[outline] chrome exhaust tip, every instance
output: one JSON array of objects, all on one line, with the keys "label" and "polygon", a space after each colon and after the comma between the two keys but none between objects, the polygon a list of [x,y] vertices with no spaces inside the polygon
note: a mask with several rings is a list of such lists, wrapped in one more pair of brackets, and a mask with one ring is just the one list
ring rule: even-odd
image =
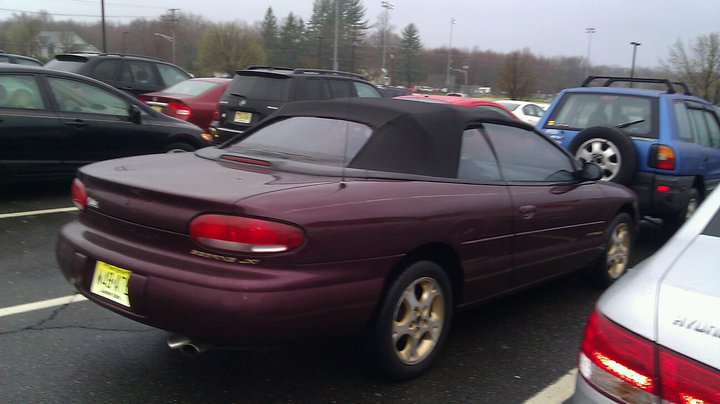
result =
[{"label": "chrome exhaust tip", "polygon": [[186,355],[192,356],[200,354],[212,348],[212,346],[208,344],[196,341],[194,341],[187,337],[179,335],[174,335],[167,339],[167,344],[170,349],[177,350]]}]

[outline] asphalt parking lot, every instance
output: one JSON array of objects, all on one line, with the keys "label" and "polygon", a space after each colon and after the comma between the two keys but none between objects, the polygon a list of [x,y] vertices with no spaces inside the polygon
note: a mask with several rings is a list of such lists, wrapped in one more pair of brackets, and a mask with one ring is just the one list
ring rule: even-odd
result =
[{"label": "asphalt parking lot", "polygon": [[[580,276],[570,276],[455,316],[447,347],[433,369],[422,377],[405,383],[388,383],[374,377],[363,367],[356,340],[322,341],[252,350],[212,350],[202,355],[190,357],[168,350],[164,341],[171,334],[139,324],[82,300],[71,303],[64,301],[43,308],[42,302],[72,296],[74,292],[58,270],[53,251],[58,228],[75,217],[66,182],[5,188],[0,191],[0,358],[0,402],[139,402],[364,403],[463,403],[521,403],[534,398],[538,402],[562,402],[572,393],[572,377],[567,375],[576,367],[576,354],[587,315],[601,292],[587,285]],[[670,235],[646,221],[639,236],[633,263],[657,249]]]}]

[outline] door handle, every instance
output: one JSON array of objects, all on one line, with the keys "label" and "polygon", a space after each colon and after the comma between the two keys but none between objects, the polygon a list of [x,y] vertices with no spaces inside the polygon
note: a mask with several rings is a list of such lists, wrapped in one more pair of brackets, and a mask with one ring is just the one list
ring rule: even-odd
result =
[{"label": "door handle", "polygon": [[536,206],[532,205],[526,205],[519,207],[519,211],[524,219],[531,219],[534,215],[536,211]]},{"label": "door handle", "polygon": [[66,122],[65,124],[68,126],[72,126],[78,128],[79,128],[87,126],[89,125],[83,121],[79,119],[74,119],[76,120]]}]

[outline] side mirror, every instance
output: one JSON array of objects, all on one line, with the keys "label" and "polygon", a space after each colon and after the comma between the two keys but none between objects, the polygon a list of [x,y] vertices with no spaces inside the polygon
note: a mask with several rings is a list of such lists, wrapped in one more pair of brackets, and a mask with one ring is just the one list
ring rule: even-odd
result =
[{"label": "side mirror", "polygon": [[587,162],[583,164],[583,165],[580,171],[580,178],[584,181],[597,181],[603,178],[603,172],[601,167],[594,163]]},{"label": "side mirror", "polygon": [[140,108],[139,107],[135,105],[131,105],[130,109],[129,110],[129,118],[131,122],[137,124],[141,124],[142,120],[141,119],[142,112]]}]

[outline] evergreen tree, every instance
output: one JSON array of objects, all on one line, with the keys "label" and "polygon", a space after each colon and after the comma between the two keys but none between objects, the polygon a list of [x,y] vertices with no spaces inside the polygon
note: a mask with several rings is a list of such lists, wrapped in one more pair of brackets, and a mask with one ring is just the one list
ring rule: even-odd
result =
[{"label": "evergreen tree", "polygon": [[305,53],[306,48],[304,39],[305,37],[305,24],[302,18],[297,17],[291,12],[284,22],[280,30],[279,39],[279,64],[290,67],[302,67],[305,63],[301,62]]},{"label": "evergreen tree", "polygon": [[261,25],[261,36],[263,44],[267,57],[268,64],[273,65],[278,62],[279,33],[277,19],[274,14],[272,7],[268,7],[263,21]]},{"label": "evergreen tree", "polygon": [[355,72],[356,68],[358,52],[358,48],[364,44],[366,34],[369,28],[368,21],[365,17],[365,9],[360,0],[345,0],[346,6],[342,15],[344,16],[344,40],[342,46],[338,48],[345,50],[341,53],[344,55],[343,59],[347,61],[346,65],[348,71]]},{"label": "evergreen tree", "polygon": [[422,66],[421,55],[422,46],[417,28],[412,22],[403,29],[399,50],[399,65],[396,72],[399,79],[403,81],[407,87],[416,84],[423,78],[424,70]]}]

